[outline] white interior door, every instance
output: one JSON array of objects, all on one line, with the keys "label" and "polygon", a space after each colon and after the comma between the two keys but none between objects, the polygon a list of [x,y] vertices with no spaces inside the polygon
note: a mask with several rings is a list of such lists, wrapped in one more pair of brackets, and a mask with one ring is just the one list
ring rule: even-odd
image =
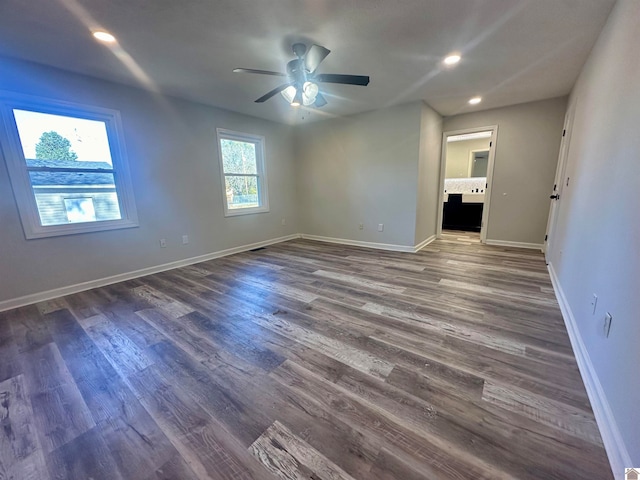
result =
[{"label": "white interior door", "polygon": [[562,199],[562,192],[564,187],[567,186],[569,179],[565,177],[567,158],[569,149],[572,126],[575,108],[575,101],[569,105],[565,118],[557,168],[553,186],[550,197],[551,203],[544,246],[545,257],[548,264],[552,254],[554,242],[553,236],[555,232],[557,221],[559,206]]}]

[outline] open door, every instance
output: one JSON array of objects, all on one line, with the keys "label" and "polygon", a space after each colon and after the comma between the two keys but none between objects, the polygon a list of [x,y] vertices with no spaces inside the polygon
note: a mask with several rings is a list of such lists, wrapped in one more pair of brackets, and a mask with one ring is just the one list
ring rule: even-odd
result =
[{"label": "open door", "polygon": [[565,174],[575,108],[575,102],[572,102],[568,107],[564,123],[558,162],[554,184],[550,195],[551,203],[544,245],[544,251],[547,264],[549,263],[553,252],[554,240],[554,235],[557,221],[559,205],[563,195],[563,188],[567,187],[570,179]]},{"label": "open door", "polygon": [[449,230],[455,230],[480,233],[480,241],[484,243],[487,235],[492,179],[498,129],[496,125],[443,132],[437,228],[437,238],[441,237],[443,228]]}]

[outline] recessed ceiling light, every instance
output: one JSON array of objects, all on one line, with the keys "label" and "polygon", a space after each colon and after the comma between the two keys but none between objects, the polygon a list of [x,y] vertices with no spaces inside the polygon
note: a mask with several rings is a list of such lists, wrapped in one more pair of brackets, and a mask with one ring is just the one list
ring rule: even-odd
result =
[{"label": "recessed ceiling light", "polygon": [[468,102],[469,104],[474,105],[479,104],[482,100],[482,98],[480,97],[472,97]]},{"label": "recessed ceiling light", "polygon": [[93,36],[98,40],[107,43],[112,43],[116,42],[116,38],[111,34],[107,32],[103,31],[95,31],[94,33],[93,31]]},{"label": "recessed ceiling light", "polygon": [[461,60],[461,56],[457,54],[453,54],[448,56],[443,60],[444,65],[445,64],[450,66],[456,64]]}]

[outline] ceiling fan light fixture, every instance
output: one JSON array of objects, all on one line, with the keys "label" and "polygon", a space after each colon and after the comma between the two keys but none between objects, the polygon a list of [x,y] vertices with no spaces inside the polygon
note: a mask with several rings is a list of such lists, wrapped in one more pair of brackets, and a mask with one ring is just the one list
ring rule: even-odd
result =
[{"label": "ceiling fan light fixture", "polygon": [[306,106],[312,105],[314,103],[319,92],[319,88],[317,84],[312,82],[307,81],[303,85],[302,91],[302,95],[303,105]]},{"label": "ceiling fan light fixture", "polygon": [[292,103],[296,95],[296,88],[292,85],[290,85],[281,92],[282,95],[285,100],[290,104]]},{"label": "ceiling fan light fixture", "polygon": [[299,107],[303,102],[303,93],[301,89],[298,89],[295,94],[293,101],[291,102],[291,106],[295,107]]}]

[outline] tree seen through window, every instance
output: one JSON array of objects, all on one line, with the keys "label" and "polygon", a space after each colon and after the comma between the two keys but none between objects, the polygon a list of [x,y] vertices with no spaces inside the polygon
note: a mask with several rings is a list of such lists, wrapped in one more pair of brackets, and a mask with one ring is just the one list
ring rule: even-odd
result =
[{"label": "tree seen through window", "polygon": [[55,131],[51,131],[47,132],[43,132],[38,142],[35,146],[36,159],[43,160],[65,160],[74,161],[78,159],[77,153],[71,149],[71,142],[66,138]]}]

